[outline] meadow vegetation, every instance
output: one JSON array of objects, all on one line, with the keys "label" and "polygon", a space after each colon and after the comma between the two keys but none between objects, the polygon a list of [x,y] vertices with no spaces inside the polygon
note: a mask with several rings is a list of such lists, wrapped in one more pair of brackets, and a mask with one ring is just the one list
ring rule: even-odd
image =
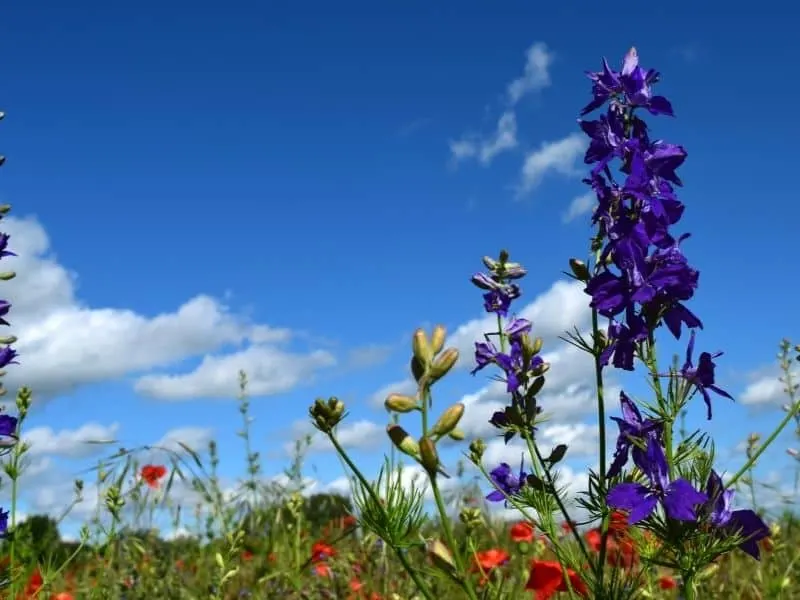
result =
[{"label": "meadow vegetation", "polygon": [[[311,493],[303,474],[310,437],[297,441],[293,459],[281,478],[267,477],[251,438],[247,374],[239,372],[241,436],[246,458],[243,478],[235,488],[224,487],[218,472],[221,450],[213,441],[205,452],[191,447],[116,449],[74,485],[74,502],[63,515],[18,516],[19,480],[27,465],[26,420],[35,401],[35,389],[16,389],[13,411],[0,413],[0,448],[10,505],[0,510],[0,593],[4,598],[97,599],[309,599],[396,600],[550,598],[636,599],[800,599],[800,524],[793,509],[798,490],[782,505],[761,500],[774,495],[757,481],[753,471],[764,451],[791,425],[800,439],[800,403],[794,378],[800,348],[784,339],[778,356],[786,395],[785,415],[772,432],[751,435],[736,473],[717,473],[714,441],[704,431],[684,431],[681,419],[690,404],[702,406],[709,420],[732,398],[714,378],[719,353],[694,352],[703,321],[686,306],[697,289],[699,276],[680,246],[688,236],[674,232],[685,208],[676,195],[682,183],[675,172],[688,156],[683,146],[652,139],[642,114],[674,116],[669,100],[652,92],[660,74],[641,68],[632,48],[617,72],[604,60],[601,71],[589,74],[593,97],[580,116],[608,107],[598,119],[579,122],[589,139],[586,182],[598,196],[592,219],[594,234],[586,259],[569,259],[567,276],[584,284],[592,329],[564,332],[564,341],[585,352],[594,364],[599,432],[598,465],[588,475],[588,488],[575,496],[560,483],[559,465],[571,450],[566,444],[542,448],[535,433],[549,410],[538,401],[549,370],[535,324],[513,313],[527,269],[504,252],[483,259],[484,271],[471,277],[497,327],[475,343],[474,374],[494,369],[508,392],[508,405],[489,420],[506,442],[516,438],[529,451],[522,465],[486,464],[484,440],[468,438],[458,426],[466,409],[462,402],[440,407],[433,390],[461,358],[442,327],[413,332],[409,369],[418,386],[414,395],[390,393],[385,400],[388,416],[385,463],[376,478],[361,469],[336,437],[348,409],[338,397],[318,399],[309,407],[309,420],[337,453],[350,482],[349,494]],[[631,372],[639,367],[650,384],[652,398],[608,397],[604,377],[611,368]],[[73,541],[63,540],[58,527],[88,492],[97,495],[96,511]],[[659,367],[657,339],[669,335],[686,343],[686,355]],[[0,368],[13,368],[17,357],[13,336],[0,339]],[[442,464],[439,451],[444,441],[461,445],[464,459],[456,465]],[[13,256],[8,235],[0,235],[0,259]],[[11,304],[0,300],[0,324],[8,325]],[[164,515],[169,516],[171,530],[181,534],[165,538]]]}]

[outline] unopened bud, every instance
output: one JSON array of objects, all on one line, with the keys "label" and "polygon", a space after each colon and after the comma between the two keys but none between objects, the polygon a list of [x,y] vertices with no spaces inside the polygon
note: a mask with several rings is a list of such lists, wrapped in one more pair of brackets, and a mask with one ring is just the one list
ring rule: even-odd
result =
[{"label": "unopened bud", "polygon": [[458,350],[454,348],[449,348],[439,355],[433,363],[430,369],[430,384],[440,379],[451,370],[458,360],[459,356]]},{"label": "unopened bud", "polygon": [[464,403],[456,403],[445,410],[433,427],[430,432],[431,436],[437,439],[446,435],[453,431],[457,426],[464,413],[465,407]]},{"label": "unopened bud", "polygon": [[5,281],[9,281],[15,278],[16,277],[16,273],[11,271],[7,272],[4,272],[0,273],[0,280]]},{"label": "unopened bud", "polygon": [[590,274],[587,265],[583,261],[573,258],[569,260],[570,268],[572,272],[576,279],[583,282],[587,282],[590,278]]},{"label": "unopened bud", "polygon": [[431,348],[434,355],[438,354],[443,349],[446,337],[446,329],[442,325],[438,325],[434,327],[431,338]]},{"label": "unopened bud", "polygon": [[799,455],[800,457],[800,453],[797,449],[793,448],[787,448],[786,453],[790,456],[794,458],[798,458]]},{"label": "unopened bud", "polygon": [[386,397],[384,405],[388,411],[400,413],[408,413],[418,408],[418,403],[415,398],[401,394],[393,393]]},{"label": "unopened bud", "polygon": [[387,433],[394,444],[401,452],[414,458],[419,460],[420,456],[420,448],[416,441],[401,427],[395,424],[387,426]]},{"label": "unopened bud", "polygon": [[451,432],[448,433],[448,437],[455,441],[461,441],[465,439],[465,435],[464,431],[458,428],[454,428]]},{"label": "unopened bud", "polygon": [[472,462],[476,464],[480,464],[482,460],[483,455],[486,449],[486,443],[481,439],[479,438],[472,441],[469,446],[470,454],[470,458]]},{"label": "unopened bud", "polygon": [[424,368],[428,368],[433,360],[433,353],[431,345],[427,335],[424,330],[420,328],[415,331],[413,336],[412,345],[413,356],[419,361]]},{"label": "unopened bud", "polygon": [[439,464],[439,459],[435,444],[432,439],[428,437],[424,437],[419,442],[420,462],[432,478],[435,477]]},{"label": "unopened bud", "polygon": [[497,261],[488,256],[484,256],[482,260],[487,269],[492,271],[496,270],[499,265]]}]

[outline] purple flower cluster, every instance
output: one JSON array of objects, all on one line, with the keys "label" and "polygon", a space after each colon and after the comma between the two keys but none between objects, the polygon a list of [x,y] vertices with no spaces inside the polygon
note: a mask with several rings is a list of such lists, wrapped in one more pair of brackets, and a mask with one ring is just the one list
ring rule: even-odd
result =
[{"label": "purple flower cluster", "polygon": [[541,344],[533,341],[531,337],[532,323],[526,319],[515,317],[509,318],[503,326],[502,320],[509,314],[512,302],[522,295],[517,281],[526,275],[526,271],[520,264],[510,262],[508,252],[502,251],[497,261],[485,256],[483,260],[488,272],[475,274],[471,280],[474,285],[484,291],[483,299],[486,312],[496,315],[498,320],[498,331],[492,334],[500,339],[499,346],[487,335],[485,341],[475,343],[475,367],[472,371],[473,375],[491,365],[498,366],[502,374],[497,378],[504,382],[511,399],[510,405],[503,410],[495,412],[490,420],[491,424],[504,431],[506,443],[519,431],[535,431],[533,422],[542,409],[537,405],[535,396],[544,380],[536,381],[546,371],[547,366],[539,355]]},{"label": "purple flower cluster", "polygon": [[[598,259],[594,273],[585,279],[591,307],[608,319],[607,341],[598,358],[602,367],[611,362],[618,369],[633,370],[635,357],[647,361],[645,348],[651,344],[655,330],[663,324],[679,340],[684,325],[691,330],[684,366],[674,375],[686,381],[690,393],[700,392],[706,405],[709,420],[712,416],[710,392],[732,399],[730,395],[715,384],[714,359],[722,354],[701,353],[695,366],[693,358],[696,331],[703,322],[684,305],[697,289],[699,274],[688,261],[679,246],[689,235],[673,236],[671,229],[683,215],[684,207],[675,194],[675,186],[683,185],[676,172],[687,156],[683,147],[650,138],[647,124],[636,114],[642,108],[653,114],[675,116],[669,100],[652,94],[652,86],[659,81],[659,72],[640,68],[635,48],[626,54],[621,71],[612,70],[604,59],[601,73],[591,73],[593,100],[582,110],[582,116],[607,104],[607,111],[596,120],[580,121],[580,126],[591,140],[584,161],[593,166],[586,182],[596,192],[598,203],[592,219],[599,231],[594,243]],[[620,428],[615,454],[607,476],[616,478],[631,457],[646,481],[617,483],[607,494],[607,503],[611,508],[629,511],[629,524],[635,524],[651,516],[660,505],[666,517],[674,521],[695,522],[726,537],[739,533],[745,540],[740,547],[757,558],[756,542],[769,534],[768,528],[753,511],[730,511],[733,490],[725,490],[718,475],[713,470],[703,493],[682,477],[671,477],[665,444],[664,422],[654,419],[644,419],[632,399],[621,393],[622,418],[614,418]],[[609,164],[616,159],[620,160],[622,177],[615,178]]]}]

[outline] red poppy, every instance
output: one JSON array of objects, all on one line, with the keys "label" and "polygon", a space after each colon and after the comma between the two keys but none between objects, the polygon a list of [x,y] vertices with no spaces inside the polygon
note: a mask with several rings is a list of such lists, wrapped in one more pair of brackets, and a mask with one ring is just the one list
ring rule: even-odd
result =
[{"label": "red poppy", "polygon": [[142,467],[140,471],[140,475],[142,479],[149,487],[154,489],[158,487],[160,480],[166,476],[167,470],[165,466],[161,465],[157,465],[147,464]]},{"label": "red poppy", "polygon": [[[560,564],[556,561],[535,560],[531,561],[531,571],[525,589],[534,591],[534,600],[548,600],[557,592],[561,591],[566,592],[569,588]],[[569,578],[569,583],[574,591],[585,598],[588,594],[588,590],[585,584],[573,570],[568,569],[567,574]]]},{"label": "red poppy", "polygon": [[74,598],[72,594],[68,592],[60,592],[51,597],[51,600],[74,600]]},{"label": "red poppy", "polygon": [[664,590],[668,590],[677,588],[677,582],[673,577],[669,576],[661,576],[659,579],[659,585],[660,589]]},{"label": "red poppy", "polygon": [[241,556],[242,560],[246,561],[250,561],[254,557],[254,553],[252,551],[248,550],[244,550],[241,554]]},{"label": "red poppy", "polygon": [[[633,540],[625,534],[621,534],[614,535],[611,531],[607,539],[606,550],[607,562],[612,565],[622,568],[629,568],[638,562],[638,554]],[[602,543],[602,535],[600,529],[595,528],[587,532],[584,537],[591,549],[596,552],[600,551]]]},{"label": "red poppy", "polygon": [[476,553],[475,558],[475,563],[473,566],[473,571],[481,570],[484,572],[488,572],[495,568],[500,566],[507,562],[510,558],[510,556],[505,550],[494,548],[488,550]]},{"label": "red poppy", "polygon": [[512,540],[517,543],[526,542],[532,542],[534,539],[534,526],[525,521],[514,524],[510,529],[510,536]]},{"label": "red poppy", "polygon": [[311,553],[312,555],[311,559],[312,563],[320,563],[324,561],[328,558],[336,555],[336,550],[331,546],[321,541],[318,541],[313,544]]},{"label": "red poppy", "polygon": [[572,523],[568,521],[563,521],[560,525],[561,530],[565,534],[570,534],[575,529],[575,525]]}]

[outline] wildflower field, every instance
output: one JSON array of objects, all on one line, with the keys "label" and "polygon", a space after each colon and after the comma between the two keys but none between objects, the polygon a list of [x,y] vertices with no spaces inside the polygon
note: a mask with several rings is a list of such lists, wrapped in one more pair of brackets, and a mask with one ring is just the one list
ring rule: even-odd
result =
[{"label": "wildflower field", "polygon": [[[338,437],[349,407],[335,395],[309,402],[308,421],[337,454],[349,481],[349,493],[310,493],[303,473],[310,437],[296,441],[294,458],[280,481],[263,478],[262,457],[252,438],[247,372],[238,372],[241,437],[247,459],[238,489],[226,489],[218,473],[222,450],[215,442],[201,452],[183,443],[152,461],[152,448],[111,448],[95,468],[74,483],[74,505],[83,500],[87,481],[97,485],[97,511],[73,541],[60,538],[61,515],[18,515],[19,480],[27,465],[26,420],[36,402],[36,387],[7,390],[14,401],[0,417],[5,486],[12,500],[0,513],[2,598],[220,600],[224,599],[477,600],[524,598],[657,599],[800,599],[800,522],[791,511],[762,506],[754,469],[764,453],[788,427],[800,429],[800,406],[795,379],[800,347],[784,339],[778,356],[785,396],[783,415],[772,431],[749,437],[736,472],[719,471],[714,440],[702,430],[688,431],[681,422],[686,410],[700,408],[707,420],[719,419],[723,404],[736,401],[714,371],[724,355],[703,350],[714,343],[704,337],[702,316],[689,307],[700,281],[681,220],[692,207],[678,199],[682,182],[677,172],[688,156],[684,146],[657,137],[658,118],[674,118],[672,103],[659,92],[661,74],[640,65],[636,49],[630,49],[619,66],[603,59],[599,72],[589,72],[585,107],[577,100],[578,126],[588,138],[583,181],[594,196],[591,241],[564,261],[565,277],[581,284],[592,327],[563,331],[563,340],[585,354],[593,365],[599,437],[596,469],[588,473],[588,487],[573,494],[561,484],[560,467],[570,452],[569,444],[546,445],[538,436],[550,408],[539,399],[559,367],[549,363],[535,323],[516,312],[531,266],[513,262],[510,250],[482,258],[482,271],[470,276],[479,301],[496,326],[473,344],[472,373],[502,381],[507,403],[488,420],[498,437],[521,444],[526,451],[518,464],[486,460],[486,440],[468,436],[461,426],[469,406],[438,400],[436,385],[451,374],[460,357],[443,326],[416,329],[410,341],[409,370],[417,389],[386,394],[385,464],[377,477],[361,468]],[[649,382],[650,395],[643,398],[622,390],[612,396],[606,379],[612,370],[638,373]],[[9,371],[24,360],[11,336],[2,339],[0,367]],[[0,235],[0,259],[12,265],[15,240]],[[439,458],[447,445],[460,447],[462,461],[449,465]],[[682,355],[674,359],[659,351],[665,338],[682,345]],[[184,506],[172,493],[179,487],[191,490],[199,502]],[[15,306],[1,301],[0,325],[13,324]],[[181,534],[167,538],[158,524],[164,514]],[[404,475],[410,468],[423,475],[410,479]],[[0,280],[12,280],[16,274],[6,270]]]}]

